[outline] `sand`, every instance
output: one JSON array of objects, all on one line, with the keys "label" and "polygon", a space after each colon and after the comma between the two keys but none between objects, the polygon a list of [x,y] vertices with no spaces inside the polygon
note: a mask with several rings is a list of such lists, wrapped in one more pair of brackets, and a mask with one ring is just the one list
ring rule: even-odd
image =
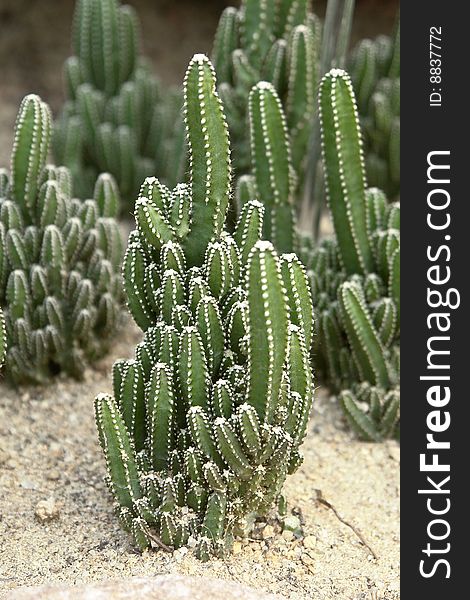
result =
[{"label": "sand", "polygon": [[[394,440],[379,445],[358,442],[347,429],[336,402],[323,391],[319,389],[304,448],[305,463],[286,485],[290,511],[299,516],[303,525],[303,539],[289,539],[290,533],[279,534],[270,524],[250,540],[236,544],[233,557],[203,564],[183,549],[172,554],[160,552],[137,553],[128,535],[120,529],[113,513],[111,499],[103,480],[105,466],[97,440],[92,407],[93,398],[99,392],[110,390],[110,369],[114,358],[130,356],[140,337],[138,330],[129,322],[110,356],[86,372],[83,383],[63,379],[49,387],[14,390],[0,382],[0,578],[0,598],[8,590],[21,586],[60,582],[76,583],[128,577],[175,573],[224,578],[294,599],[339,600],[397,600],[399,595],[399,446]],[[59,513],[52,521],[42,523],[35,514],[52,509]],[[361,543],[361,536],[370,548]]]}]

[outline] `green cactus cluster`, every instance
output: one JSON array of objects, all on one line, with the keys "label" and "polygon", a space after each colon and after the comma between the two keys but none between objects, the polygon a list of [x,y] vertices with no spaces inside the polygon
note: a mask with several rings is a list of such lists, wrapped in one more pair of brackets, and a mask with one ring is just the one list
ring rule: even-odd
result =
[{"label": "green cactus cluster", "polygon": [[243,0],[240,10],[228,6],[222,13],[215,38],[212,56],[218,76],[219,91],[227,116],[233,150],[234,168],[238,176],[250,171],[250,142],[248,134],[248,99],[250,91],[257,82],[264,80],[272,84],[281,100],[284,108],[292,154],[292,162],[297,178],[297,189],[301,190],[307,157],[309,140],[314,112],[318,79],[318,52],[321,34],[319,21],[309,10],[309,0]]},{"label": "green cactus cluster", "polygon": [[120,6],[119,0],[77,0],[73,25],[73,54],[65,63],[64,72],[67,100],[56,123],[53,147],[56,160],[70,169],[73,175],[76,192],[80,197],[87,197],[92,193],[97,174],[108,171],[115,177],[127,210],[132,209],[131,202],[135,197],[144,178],[156,172],[169,183],[177,181],[184,172],[184,131],[180,115],[182,103],[181,92],[173,90],[163,90],[151,72],[150,66],[140,54],[139,25],[135,11],[129,6]]},{"label": "green cactus cluster", "polygon": [[364,134],[367,175],[370,185],[383,189],[391,199],[399,196],[400,184],[400,26],[398,21],[393,37],[382,35],[373,40],[365,39],[361,41],[353,52],[349,67],[355,91]]},{"label": "green cactus cluster", "polygon": [[16,122],[10,172],[0,168],[0,303],[5,314],[6,334],[0,324],[0,349],[7,340],[6,375],[15,383],[42,383],[60,372],[79,377],[86,363],[104,352],[119,323],[122,291],[119,268],[122,253],[120,233],[115,218],[118,209],[119,197],[115,182],[109,174],[102,174],[96,182],[93,199],[83,201],[73,198],[71,173],[65,168],[47,164],[52,125],[49,107],[38,96],[28,95],[22,101]]},{"label": "green cactus cluster", "polygon": [[351,80],[343,70],[333,69],[323,79],[320,86],[320,114],[323,156],[327,197],[334,227],[335,239],[327,239],[313,248],[310,240],[304,239],[302,254],[309,270],[314,303],[317,313],[318,352],[315,358],[320,377],[336,392],[350,422],[364,439],[377,440],[397,434],[399,417],[400,289],[400,203],[388,203],[385,194],[376,188],[366,188],[365,168],[359,119]]},{"label": "green cactus cluster", "polygon": [[303,459],[298,449],[305,435],[313,394],[310,354],[313,324],[312,302],[307,273],[295,254],[278,254],[271,242],[262,241],[264,206],[256,200],[247,200],[231,235],[225,227],[232,189],[228,126],[216,88],[215,72],[205,55],[194,55],[184,80],[184,110],[190,159],[190,182],[169,189],[155,178],[146,178],[135,206],[136,229],[131,233],[123,267],[124,284],[130,312],[145,335],[136,349],[134,359],[117,361],[113,369],[114,396],[102,393],[95,400],[97,426],[108,469],[108,481],[121,522],[141,549],[155,544],[175,548],[193,542],[201,559],[229,552],[234,535],[247,533],[254,518],[269,511],[279,497],[286,476],[296,470]]}]

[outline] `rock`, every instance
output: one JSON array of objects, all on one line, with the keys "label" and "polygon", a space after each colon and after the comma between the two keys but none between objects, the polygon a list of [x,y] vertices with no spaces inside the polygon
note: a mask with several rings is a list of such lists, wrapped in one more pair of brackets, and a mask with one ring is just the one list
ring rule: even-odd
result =
[{"label": "rock", "polygon": [[293,531],[300,527],[300,522],[299,518],[294,515],[290,515],[286,517],[285,518],[283,522],[284,528]]},{"label": "rock", "polygon": [[60,515],[60,508],[59,504],[55,501],[53,497],[51,497],[46,500],[39,501],[35,508],[35,515],[42,524],[55,519]]},{"label": "rock", "polygon": [[242,549],[242,543],[239,541],[235,541],[233,544],[233,548],[232,550],[234,555],[241,553]]},{"label": "rock", "polygon": [[284,532],[286,531],[293,532],[297,538],[302,536],[302,529],[301,525],[300,520],[297,516],[293,515],[289,515],[284,518],[283,523],[283,528]]},{"label": "rock", "polygon": [[23,489],[30,490],[36,490],[38,486],[37,485],[34,481],[28,479],[24,479],[20,481],[20,485]]},{"label": "rock", "polygon": [[268,525],[263,529],[262,536],[265,540],[266,539],[274,537],[275,533],[274,528],[272,525]]},{"label": "rock", "polygon": [[46,478],[51,481],[55,481],[59,480],[60,476],[60,474],[58,470],[54,469],[52,469],[46,474]]},{"label": "rock", "polygon": [[314,549],[317,545],[317,541],[316,537],[312,535],[307,535],[303,540],[303,546],[306,548],[310,549]]},{"label": "rock", "polygon": [[101,600],[105,598],[109,600],[198,600],[252,600],[283,600],[281,596],[269,594],[245,586],[238,583],[215,579],[190,577],[181,575],[166,575],[153,578],[133,578],[120,581],[109,581],[72,587],[64,586],[44,586],[21,588],[13,591],[6,596],[7,600]]},{"label": "rock", "polygon": [[282,537],[287,541],[292,541],[294,538],[294,534],[292,531],[285,529],[282,533]]},{"label": "rock", "polygon": [[187,553],[188,552],[188,548],[186,547],[181,547],[173,552],[173,559],[177,561],[178,562],[182,560]]}]

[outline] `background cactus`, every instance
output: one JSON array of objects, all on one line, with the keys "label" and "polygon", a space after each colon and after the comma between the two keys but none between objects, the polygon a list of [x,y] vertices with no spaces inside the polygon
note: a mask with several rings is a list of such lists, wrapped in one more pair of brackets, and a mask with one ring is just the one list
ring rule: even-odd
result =
[{"label": "background cactus", "polygon": [[369,183],[384,190],[393,199],[399,194],[400,184],[400,28],[398,19],[394,36],[390,37],[382,35],[372,41],[367,39],[361,41],[353,53],[350,65],[350,71],[357,98],[359,112],[364,133],[365,143],[367,174]]},{"label": "background cactus", "polygon": [[264,206],[263,234],[264,238],[272,241],[279,252],[294,252],[297,248],[297,243],[295,203],[295,174],[292,166],[291,153],[287,124],[279,97],[273,85],[268,82],[260,82],[252,88],[249,97],[249,131],[251,151],[251,173],[240,177],[237,183],[237,208],[239,213],[248,200],[258,199]]},{"label": "background cactus", "polygon": [[231,172],[228,131],[222,106],[215,89],[215,74],[208,58],[197,54],[189,64],[184,83],[184,107],[191,168],[189,184],[179,184],[171,191],[154,178],[145,180],[135,207],[136,230],[131,233],[123,268],[128,307],[145,334],[132,360],[116,362],[113,369],[114,397],[102,393],[95,400],[97,425],[108,468],[108,484],[114,496],[120,520],[142,549],[155,543],[175,547],[186,544],[190,536],[197,540],[197,554],[202,560],[229,550],[234,535],[248,531],[254,516],[268,512],[279,496],[286,476],[296,470],[303,459],[298,449],[305,435],[313,394],[312,372],[309,363],[313,321],[312,303],[306,272],[294,254],[279,255],[270,242],[260,241],[264,214],[262,203],[251,200],[245,203],[232,235],[226,232],[226,216],[231,193]]},{"label": "background cactus", "polygon": [[302,187],[315,104],[318,79],[318,62],[317,58],[321,34],[319,21],[309,10],[309,0],[243,0],[240,10],[231,7],[226,8],[221,16],[215,38],[212,56],[218,76],[220,94],[227,116],[232,144],[235,170],[238,176],[246,173],[250,166],[250,143],[248,133],[248,98],[250,90],[258,81],[265,80],[273,85],[284,107],[291,148],[293,167],[297,175],[296,189],[300,192]]},{"label": "background cactus", "polygon": [[109,172],[114,176],[129,209],[145,176],[157,172],[172,185],[184,172],[184,132],[180,115],[182,103],[181,93],[171,90],[162,90],[151,72],[150,67],[139,53],[140,39],[136,14],[130,6],[120,6],[119,0],[77,0],[73,25],[73,56],[66,60],[64,74],[68,99],[57,122],[54,140],[54,151],[57,161],[68,166],[73,174],[77,193],[83,198],[92,194],[94,182],[99,172]]},{"label": "background cactus", "polygon": [[367,189],[359,119],[350,77],[344,71],[333,69],[323,79],[320,86],[320,115],[326,191],[336,239],[328,239],[312,249],[310,240],[304,239],[303,255],[311,276],[312,293],[318,316],[317,327],[319,346],[316,362],[321,377],[334,390],[340,393],[340,401],[351,424],[364,439],[377,440],[396,433],[399,416],[400,288],[400,208],[398,203],[389,204],[384,193],[375,188]]},{"label": "background cactus", "polygon": [[0,169],[0,303],[5,311],[7,346],[6,373],[15,382],[42,383],[62,371],[77,377],[83,374],[84,364],[104,352],[118,323],[120,312],[121,287],[119,269],[122,251],[120,233],[115,219],[119,198],[115,182],[109,174],[101,175],[95,184],[94,199],[82,201],[72,198],[72,184],[70,172],[65,168],[46,164],[51,134],[51,117],[49,108],[38,96],[28,95],[21,103],[16,122],[10,172]]}]

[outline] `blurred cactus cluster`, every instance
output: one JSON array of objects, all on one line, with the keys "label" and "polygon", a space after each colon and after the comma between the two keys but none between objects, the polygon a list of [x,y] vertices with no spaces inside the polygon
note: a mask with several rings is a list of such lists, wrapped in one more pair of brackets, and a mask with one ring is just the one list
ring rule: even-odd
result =
[{"label": "blurred cactus cluster", "polygon": [[400,186],[400,27],[398,21],[393,38],[382,35],[373,40],[362,40],[353,52],[350,67],[353,84],[356,91],[359,111],[365,139],[367,174],[369,184],[382,189],[392,198],[398,197]]},{"label": "blurred cactus cluster", "polygon": [[226,111],[234,154],[234,166],[237,174],[241,175],[250,168],[250,144],[248,132],[248,110],[247,99],[252,86],[262,80],[272,84],[282,102],[285,111],[294,171],[300,179],[297,186],[300,190],[307,159],[307,153],[315,105],[318,80],[318,60],[321,32],[321,23],[309,9],[309,0],[243,0],[239,10],[229,7],[222,13],[215,37],[212,56],[218,77],[219,91]]},{"label": "blurred cactus cluster", "polygon": [[124,203],[123,210],[132,213],[132,201],[145,177],[157,173],[170,183],[179,178],[184,170],[184,133],[179,115],[181,108],[181,92],[163,88],[154,76],[150,64],[140,53],[140,35],[138,19],[133,8],[127,5],[121,7],[118,0],[78,0],[73,21],[72,41],[73,55],[65,63],[64,72],[67,100],[56,123],[53,150],[57,161],[68,166],[72,172],[77,195],[87,197],[92,193],[94,182],[99,172],[109,172],[116,178]]},{"label": "blurred cactus cluster", "polygon": [[6,363],[7,374],[16,382],[44,383],[52,376],[62,371],[70,375],[81,376],[86,362],[103,354],[120,321],[121,288],[120,271],[122,243],[116,217],[120,195],[110,175],[101,175],[96,182],[93,199],[82,201],[73,197],[71,172],[67,169],[46,163],[50,142],[52,123],[49,107],[36,96],[30,94],[22,101],[17,118],[10,171],[0,170],[0,299],[5,311],[7,344]]}]

